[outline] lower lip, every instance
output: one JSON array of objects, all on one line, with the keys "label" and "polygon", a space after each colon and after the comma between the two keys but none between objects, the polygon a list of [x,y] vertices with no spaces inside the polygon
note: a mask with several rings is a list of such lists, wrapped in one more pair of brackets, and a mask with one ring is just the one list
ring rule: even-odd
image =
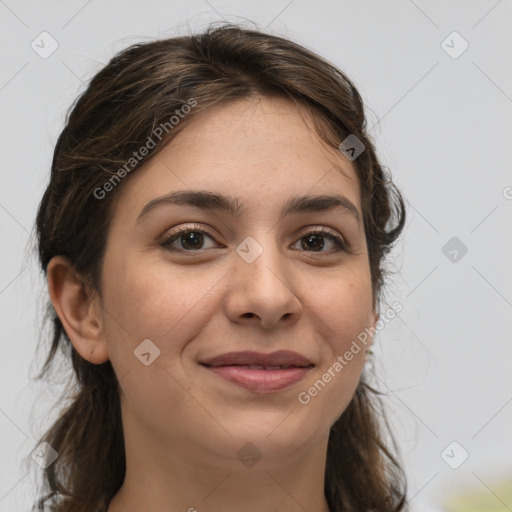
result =
[{"label": "lower lip", "polygon": [[245,389],[256,392],[267,393],[281,390],[286,388],[301,380],[312,367],[292,367],[287,369],[275,370],[249,369],[249,367],[239,366],[228,366],[210,367],[202,365],[207,369],[224,379],[234,383]]}]

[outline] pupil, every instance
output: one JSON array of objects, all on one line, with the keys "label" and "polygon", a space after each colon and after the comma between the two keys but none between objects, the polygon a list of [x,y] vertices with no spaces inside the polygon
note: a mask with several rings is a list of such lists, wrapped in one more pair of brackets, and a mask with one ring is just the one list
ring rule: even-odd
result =
[{"label": "pupil", "polygon": [[183,235],[181,239],[183,248],[190,249],[196,249],[202,245],[203,240],[203,235],[199,233],[195,232],[190,232]]},{"label": "pupil", "polygon": [[[307,248],[316,250],[315,247],[318,247],[318,251],[322,249],[324,245],[323,242],[322,237],[316,234],[314,234],[307,237],[304,238],[306,238],[308,247]],[[315,244],[315,240],[316,242],[320,241],[320,244]],[[304,243],[303,246],[304,248]]]}]

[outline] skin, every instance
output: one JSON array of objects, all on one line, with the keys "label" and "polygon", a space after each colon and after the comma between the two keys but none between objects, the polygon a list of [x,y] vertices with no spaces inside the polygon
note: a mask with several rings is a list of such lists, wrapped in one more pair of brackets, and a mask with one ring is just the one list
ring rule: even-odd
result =
[{"label": "skin", "polygon": [[[341,194],[352,202],[362,217],[359,186],[353,164],[319,139],[306,112],[287,100],[262,98],[221,104],[198,114],[170,145],[126,180],[117,201],[109,231],[102,273],[101,292],[85,293],[68,261],[58,255],[47,266],[50,297],[76,350],[94,365],[110,359],[121,386],[121,406],[128,468],[123,486],[111,502],[107,512],[241,511],[328,512],[323,485],[329,429],[349,404],[360,377],[365,355],[364,347],[306,406],[298,402],[298,394],[309,389],[350,347],[356,336],[379,320],[373,308],[369,261],[363,225],[342,209],[292,214],[280,220],[279,212],[285,200],[297,195]],[[284,390],[271,393],[255,393],[228,382],[200,366],[198,361],[231,351],[252,350],[267,353],[282,349],[292,350],[307,356],[315,365],[301,381]],[[238,217],[223,212],[169,204],[152,209],[137,222],[138,215],[148,202],[169,192],[189,189],[210,191],[236,197],[245,209]],[[207,232],[197,251],[176,239],[174,252],[160,245],[177,229],[192,227]],[[305,235],[326,226],[342,237],[350,250],[340,251],[328,237],[319,238],[325,245],[317,251],[318,239],[309,247]],[[242,259],[235,249],[249,235],[264,249],[251,264]],[[160,349],[160,356],[146,367],[133,352],[147,338]],[[262,456],[253,467],[248,467],[239,460],[236,453],[251,442]]]}]

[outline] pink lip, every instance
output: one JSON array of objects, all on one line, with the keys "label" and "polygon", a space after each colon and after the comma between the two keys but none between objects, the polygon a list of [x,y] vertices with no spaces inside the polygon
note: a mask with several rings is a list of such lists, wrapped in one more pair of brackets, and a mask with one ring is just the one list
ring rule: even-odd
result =
[{"label": "pink lip", "polygon": [[[214,357],[200,363],[205,368],[226,380],[234,383],[245,389],[256,392],[268,393],[284,389],[301,380],[314,364],[304,356],[295,352],[281,350],[268,354],[253,352],[231,352]],[[262,366],[266,368],[253,368]]]},{"label": "pink lip", "polygon": [[264,393],[268,393],[281,390],[301,380],[313,366],[301,367],[290,367],[286,369],[273,370],[271,369],[252,369],[248,366],[236,365],[238,366],[218,366],[216,367],[204,366],[209,370],[226,380],[234,383],[245,389],[256,392]]}]

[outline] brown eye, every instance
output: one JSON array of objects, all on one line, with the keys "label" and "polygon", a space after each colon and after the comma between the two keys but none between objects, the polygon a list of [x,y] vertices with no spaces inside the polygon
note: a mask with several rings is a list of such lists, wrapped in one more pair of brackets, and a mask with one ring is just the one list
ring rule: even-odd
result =
[{"label": "brown eye", "polygon": [[210,248],[212,247],[204,247],[206,239],[214,239],[208,234],[202,230],[188,228],[177,232],[165,240],[161,245],[169,250],[175,251],[190,252],[197,251],[203,249]]},{"label": "brown eye", "polygon": [[306,250],[320,251],[324,246],[323,236],[316,234],[311,234],[301,238],[302,243],[302,247]]},{"label": "brown eye", "polygon": [[325,240],[327,239],[331,246],[334,246],[334,252],[346,250],[345,244],[342,238],[334,232],[325,228],[321,228],[323,229],[308,232],[302,236],[299,240],[301,244],[301,249],[310,252],[333,252],[333,250],[322,251],[326,244]]},{"label": "brown eye", "polygon": [[204,242],[204,237],[202,233],[198,232],[190,231],[192,232],[188,232],[180,234],[178,239],[180,239],[181,247],[185,249],[200,249]]}]

